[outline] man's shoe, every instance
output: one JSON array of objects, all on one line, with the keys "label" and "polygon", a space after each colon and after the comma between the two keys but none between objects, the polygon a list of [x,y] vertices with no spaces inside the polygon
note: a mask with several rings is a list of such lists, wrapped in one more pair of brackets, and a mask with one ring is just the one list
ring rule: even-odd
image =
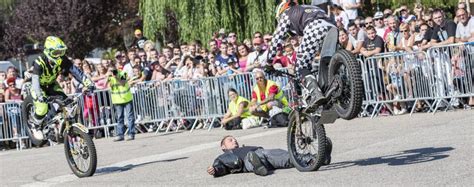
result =
[{"label": "man's shoe", "polygon": [[117,137],[112,141],[117,142],[125,140],[123,139],[125,138],[119,136]]},{"label": "man's shoe", "polygon": [[261,176],[265,176],[268,175],[268,169],[264,166],[262,162],[258,156],[255,152],[252,151],[247,154],[247,155],[250,162],[252,164],[254,173]]},{"label": "man's shoe", "polygon": [[134,136],[130,136],[126,138],[126,141],[131,141],[135,139]]}]

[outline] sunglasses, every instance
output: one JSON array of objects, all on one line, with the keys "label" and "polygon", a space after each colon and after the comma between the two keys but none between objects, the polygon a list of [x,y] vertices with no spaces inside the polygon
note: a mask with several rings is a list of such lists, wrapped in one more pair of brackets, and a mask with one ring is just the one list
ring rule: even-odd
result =
[{"label": "sunglasses", "polygon": [[374,23],[372,22],[369,22],[365,23],[365,25],[369,25]]},{"label": "sunglasses", "polygon": [[377,18],[373,20],[377,21],[382,21],[382,19],[380,18]]},{"label": "sunglasses", "polygon": [[404,33],[408,33],[410,31],[406,30],[400,30],[400,32]]}]

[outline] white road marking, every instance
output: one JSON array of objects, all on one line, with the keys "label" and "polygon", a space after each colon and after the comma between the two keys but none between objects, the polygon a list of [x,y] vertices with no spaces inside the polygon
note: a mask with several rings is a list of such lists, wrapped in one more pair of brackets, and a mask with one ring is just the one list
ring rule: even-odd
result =
[{"label": "white road marking", "polygon": [[[178,156],[183,155],[188,153],[200,151],[213,148],[217,148],[220,142],[210,142],[207,143],[196,145],[164,153],[142,157],[132,159],[120,162],[99,168],[96,170],[97,176],[107,173],[104,169],[115,167],[122,168],[128,165],[136,165],[174,158]],[[27,184],[21,186],[50,186],[57,185],[62,183],[71,182],[79,179],[73,174],[69,174],[50,178],[45,180]],[[276,134],[283,132],[287,130],[286,128],[283,128],[270,131],[248,135],[236,138],[239,140],[246,140]]]}]

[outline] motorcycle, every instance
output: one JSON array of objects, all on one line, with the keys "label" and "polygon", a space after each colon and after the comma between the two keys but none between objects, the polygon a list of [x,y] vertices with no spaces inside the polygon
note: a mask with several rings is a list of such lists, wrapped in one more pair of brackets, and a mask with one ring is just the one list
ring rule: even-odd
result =
[{"label": "motorcycle", "polygon": [[[317,171],[321,166],[330,164],[330,152],[332,148],[332,142],[326,135],[324,124],[332,123],[339,118],[350,120],[356,117],[360,112],[362,108],[363,92],[362,71],[360,66],[353,54],[346,50],[341,48],[338,42],[338,30],[334,28],[330,30],[323,43],[321,53],[321,58],[318,69],[310,73],[314,74],[323,93],[328,99],[328,101],[319,106],[308,106],[306,99],[310,97],[310,91],[303,89],[301,93],[295,93],[298,99],[299,105],[295,106],[289,116],[289,122],[287,134],[287,143],[291,161],[296,168],[300,171]],[[299,80],[294,75],[278,70],[273,69],[270,73],[280,76],[288,77],[293,91],[299,83],[300,88],[304,88]]]},{"label": "motorcycle", "polygon": [[47,98],[48,108],[48,112],[42,124],[38,125],[35,125],[29,121],[35,114],[33,100],[30,94],[26,95],[24,102],[22,104],[23,124],[26,124],[26,131],[32,143],[37,146],[41,146],[47,143],[49,140],[56,143],[63,142],[66,159],[70,168],[77,177],[87,177],[91,176],[95,173],[97,165],[97,156],[94,143],[88,133],[88,129],[82,124],[77,122],[76,118],[78,115],[78,103],[83,94],[76,94],[71,98],[64,99],[62,96],[50,96]]}]

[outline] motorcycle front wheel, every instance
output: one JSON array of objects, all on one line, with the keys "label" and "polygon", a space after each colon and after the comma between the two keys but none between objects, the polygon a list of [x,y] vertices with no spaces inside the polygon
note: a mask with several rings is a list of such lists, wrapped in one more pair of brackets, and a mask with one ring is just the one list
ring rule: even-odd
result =
[{"label": "motorcycle front wheel", "polygon": [[[288,149],[290,156],[290,160],[298,171],[305,172],[318,170],[322,165],[325,165],[326,159],[327,145],[328,143],[324,127],[322,124],[318,123],[318,117],[311,117],[310,115],[303,113],[299,113],[290,116],[290,120],[287,133],[287,143]],[[299,116],[299,120],[297,120],[297,116]]]},{"label": "motorcycle front wheel", "polygon": [[85,133],[76,127],[71,127],[68,133],[66,130],[64,133],[64,148],[67,162],[74,174],[79,178],[92,176],[95,173],[97,165],[97,158],[95,146],[89,134]]}]

